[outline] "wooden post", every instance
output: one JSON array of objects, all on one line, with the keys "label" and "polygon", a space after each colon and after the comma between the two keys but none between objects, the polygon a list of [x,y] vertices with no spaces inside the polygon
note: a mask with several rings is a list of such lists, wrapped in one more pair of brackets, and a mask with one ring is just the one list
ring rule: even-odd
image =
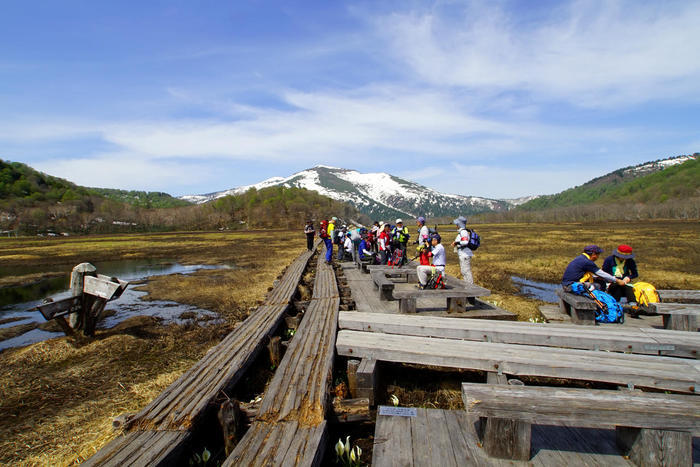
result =
[{"label": "wooden post", "polygon": [[277,368],[281,360],[281,347],[280,343],[281,339],[278,335],[270,338],[268,345],[269,356],[271,365]]},{"label": "wooden post", "polygon": [[357,384],[357,373],[361,360],[351,359],[347,361],[347,370],[348,388],[351,395],[354,398],[358,397],[357,392],[358,385]]},{"label": "wooden post", "polygon": [[377,384],[377,361],[374,359],[362,359],[357,370],[357,398],[368,398],[370,407],[371,406],[375,405],[375,396]]},{"label": "wooden post", "polygon": [[[482,441],[484,449],[489,455],[496,458],[522,460],[526,461],[530,459],[531,439],[531,423],[510,419],[505,419],[492,417],[488,418],[480,417]],[[487,384],[508,384],[507,377],[503,374],[498,374],[494,372],[487,372]]]},{"label": "wooden post", "polygon": [[399,313],[416,313],[416,302],[417,302],[416,298],[401,298],[399,302]]},{"label": "wooden post", "polygon": [[240,416],[240,403],[236,400],[229,400],[221,404],[217,415],[223,434],[225,445],[225,452],[227,457],[233,450],[238,442],[238,427]]},{"label": "wooden post", "polygon": [[662,314],[664,327],[666,329],[672,330],[689,331],[694,332],[698,330],[697,319],[696,315],[670,314]]},{"label": "wooden post", "polygon": [[466,309],[466,299],[461,297],[447,297],[447,313],[458,312],[464,312]]},{"label": "wooden post", "polygon": [[618,447],[637,465],[642,466],[692,466],[692,435],[688,432],[648,429],[616,426],[616,435]]},{"label": "wooden post", "polygon": [[[72,296],[83,295],[84,278],[85,274],[92,275],[96,274],[96,267],[89,263],[80,263],[72,269],[70,286]],[[70,326],[74,329],[83,329],[85,309],[84,307],[82,313],[71,313],[69,316],[69,320]]]}]

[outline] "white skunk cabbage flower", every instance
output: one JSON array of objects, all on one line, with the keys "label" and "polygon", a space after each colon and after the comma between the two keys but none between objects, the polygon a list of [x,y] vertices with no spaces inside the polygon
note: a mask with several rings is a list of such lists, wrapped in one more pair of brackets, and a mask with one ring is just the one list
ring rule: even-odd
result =
[{"label": "white skunk cabbage flower", "polygon": [[399,400],[397,396],[392,394],[390,398],[391,403],[396,407],[399,405]]},{"label": "white skunk cabbage flower", "polygon": [[357,460],[356,454],[356,450],[354,449],[352,449],[349,456],[352,463],[354,464]]},{"label": "white skunk cabbage flower", "polygon": [[344,451],[346,455],[348,455],[350,451],[350,441],[349,443],[350,436],[347,436],[346,441],[344,447]]},{"label": "white skunk cabbage flower", "polygon": [[210,451],[209,450],[205,448],[203,452],[201,457],[203,462],[206,463],[210,459],[211,455]]},{"label": "white skunk cabbage flower", "polygon": [[335,447],[335,451],[338,457],[340,457],[343,455],[344,451],[344,445],[341,439],[339,437],[338,443],[336,443]]}]

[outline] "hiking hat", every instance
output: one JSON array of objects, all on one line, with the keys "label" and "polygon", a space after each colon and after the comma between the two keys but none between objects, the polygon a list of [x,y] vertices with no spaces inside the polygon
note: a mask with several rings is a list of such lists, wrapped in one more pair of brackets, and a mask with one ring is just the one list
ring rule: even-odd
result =
[{"label": "hiking hat", "polygon": [[402,221],[403,220],[399,218],[395,220],[397,221],[395,222],[396,224],[403,223]]},{"label": "hiking hat", "polygon": [[585,247],[584,246],[583,252],[587,254],[599,254],[603,252],[603,249],[596,245],[589,245]]},{"label": "hiking hat", "polygon": [[336,221],[338,220],[338,218],[334,216],[331,218],[331,220]]},{"label": "hiking hat", "polygon": [[435,233],[431,235],[431,240],[434,239],[436,239],[439,244],[441,242],[441,238],[440,234],[436,233]]},{"label": "hiking hat", "polygon": [[624,244],[618,246],[616,251],[613,252],[613,255],[621,259],[631,259],[635,257],[635,256],[632,249],[633,248],[628,245],[624,245]]},{"label": "hiking hat", "polygon": [[417,218],[417,222],[422,223],[420,224],[425,224],[426,220],[425,217],[421,216]]}]

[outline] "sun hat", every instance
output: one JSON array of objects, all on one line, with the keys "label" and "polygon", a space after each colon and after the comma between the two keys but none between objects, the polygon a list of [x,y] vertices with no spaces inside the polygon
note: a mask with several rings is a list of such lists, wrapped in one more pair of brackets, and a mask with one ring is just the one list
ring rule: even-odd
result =
[{"label": "sun hat", "polygon": [[421,216],[417,218],[417,222],[422,223],[420,224],[425,224],[426,219],[424,218],[426,217]]},{"label": "sun hat", "polygon": [[402,220],[403,219],[398,218],[395,223],[397,224],[399,223],[403,223]]},{"label": "sun hat", "polygon": [[583,252],[587,254],[599,254],[603,252],[603,249],[596,245],[589,245],[585,247],[584,246]]},{"label": "sun hat", "polygon": [[463,216],[459,216],[459,217],[453,220],[453,223],[459,226],[460,225],[466,225],[467,221],[467,218]]},{"label": "sun hat", "polygon": [[632,249],[633,248],[628,245],[623,244],[618,246],[616,251],[613,252],[613,255],[621,259],[631,259],[635,257],[635,256]]}]

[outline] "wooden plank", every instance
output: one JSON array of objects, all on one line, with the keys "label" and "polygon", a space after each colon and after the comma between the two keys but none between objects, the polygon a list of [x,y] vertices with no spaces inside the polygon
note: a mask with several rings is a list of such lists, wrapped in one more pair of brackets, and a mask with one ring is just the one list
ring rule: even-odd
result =
[{"label": "wooden plank", "polygon": [[665,354],[696,358],[700,348],[700,335],[696,333],[679,333],[653,329],[643,329],[598,326],[583,333],[580,327],[573,325],[553,325],[538,323],[514,322],[472,319],[468,320],[461,319],[414,315],[390,315],[378,313],[356,312],[341,312],[339,318],[339,328],[343,329],[391,334],[516,344],[596,350],[656,355],[663,351]]},{"label": "wooden plank", "polygon": [[124,435],[120,435],[91,457],[82,464],[88,466],[110,466],[119,467],[123,465],[146,466],[160,466],[169,465],[176,461],[180,455],[182,449],[170,449],[174,446],[181,447],[185,445],[190,436],[188,432],[158,431],[135,431]]},{"label": "wooden plank", "polygon": [[556,289],[555,292],[559,298],[574,307],[580,309],[587,309],[594,310],[596,309],[596,305],[594,301],[586,297],[567,292],[562,289]]},{"label": "wooden plank", "polygon": [[105,300],[111,300],[116,292],[122,288],[122,285],[118,282],[114,282],[100,277],[86,276],[84,278],[83,292],[87,294],[99,297]]},{"label": "wooden plank", "polygon": [[414,466],[414,462],[413,447],[411,425],[411,417],[378,415],[375,430],[375,435],[372,461],[372,465],[377,467],[390,466]]},{"label": "wooden plank", "polygon": [[692,315],[696,316],[700,315],[700,304],[682,303],[651,303],[649,306],[651,310],[659,314],[665,314],[670,315],[674,314],[687,315]]},{"label": "wooden plank", "polygon": [[399,290],[401,291],[395,290],[393,295],[395,299],[431,297],[450,298],[480,297],[490,295],[490,290],[474,285],[468,285],[464,287],[460,287],[441,289],[427,289]]},{"label": "wooden plank", "polygon": [[688,303],[700,303],[700,290],[657,290],[658,293],[662,301],[678,301]]},{"label": "wooden plank", "polygon": [[63,299],[42,304],[36,306],[35,309],[40,311],[46,321],[53,319],[57,316],[62,316],[71,313],[78,312],[81,310],[82,298],[80,295],[76,295]]},{"label": "wooden plank", "polygon": [[623,391],[526,386],[495,385],[472,383],[462,383],[463,398],[467,412],[484,417],[495,417],[521,420],[536,424],[547,424],[551,425],[570,424],[587,427],[600,427],[623,426],[693,432],[700,435],[700,397],[692,395],[666,394]]},{"label": "wooden plank", "polygon": [[692,435],[687,432],[643,429],[624,427],[616,427],[618,444],[624,455],[628,456],[636,465],[667,466],[689,466],[693,465],[692,452]]},{"label": "wooden plank", "polygon": [[487,371],[501,371],[507,374],[542,376],[606,382],[623,385],[632,384],[638,386],[693,393],[700,380],[700,373],[689,362],[696,361],[676,358],[553,348],[543,353],[541,347],[523,345],[491,343],[392,335],[388,334],[341,330],[335,345],[339,355],[360,358],[375,358],[382,361],[410,363]]}]

